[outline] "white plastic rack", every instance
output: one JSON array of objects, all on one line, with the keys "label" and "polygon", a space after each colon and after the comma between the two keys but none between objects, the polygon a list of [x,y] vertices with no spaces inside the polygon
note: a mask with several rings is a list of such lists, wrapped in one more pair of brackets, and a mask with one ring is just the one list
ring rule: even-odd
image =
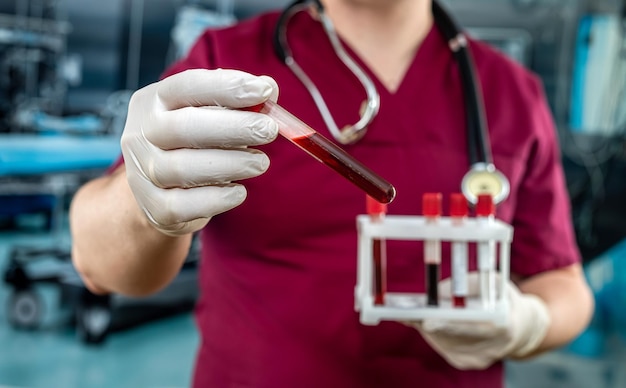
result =
[{"label": "white plastic rack", "polygon": [[[451,217],[440,217],[436,225],[427,224],[424,216],[410,216],[388,215],[374,223],[369,215],[357,215],[358,241],[358,258],[357,283],[355,289],[355,308],[360,314],[360,322],[367,325],[375,325],[384,320],[399,321],[420,320],[428,318],[454,319],[468,321],[487,321],[499,326],[507,323],[508,303],[504,292],[505,282],[498,282],[495,304],[486,307],[479,297],[468,298],[464,307],[453,307],[450,300],[441,299],[438,306],[429,306],[426,302],[426,295],[421,293],[384,292],[384,304],[375,304],[374,287],[373,243],[374,239],[397,240],[410,240],[421,241],[433,239],[443,242],[495,242],[499,266],[494,270],[503,280],[510,277],[510,245],[513,235],[513,227],[494,218],[490,223],[482,223],[475,218],[467,217],[461,225],[453,224]],[[450,260],[448,256],[441,260]]]}]

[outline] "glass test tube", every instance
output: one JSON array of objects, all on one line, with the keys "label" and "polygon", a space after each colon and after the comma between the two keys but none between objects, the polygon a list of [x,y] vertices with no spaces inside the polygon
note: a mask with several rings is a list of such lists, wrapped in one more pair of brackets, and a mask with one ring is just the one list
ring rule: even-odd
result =
[{"label": "glass test tube", "polygon": [[[439,306],[439,298],[438,285],[440,278],[441,250],[441,241],[438,239],[429,239],[424,241],[424,259],[426,267],[426,281],[427,305],[432,306]],[[442,212],[441,205],[441,201],[442,197],[441,193],[424,193],[422,203],[423,213],[427,225],[436,225],[439,221]]]},{"label": "glass test tube", "polygon": [[[468,283],[468,241],[457,241],[451,242],[451,261],[452,283],[452,297],[453,307],[465,307],[469,290]],[[467,200],[463,194],[459,193],[452,193],[450,197],[450,213],[451,221],[453,226],[462,226],[467,218],[468,212],[468,205]]]},{"label": "glass test tube", "polygon": [[[386,240],[383,238],[376,238],[372,240],[373,277],[373,281],[374,305],[385,305],[386,281]],[[379,223],[383,222],[387,209],[387,205],[379,202],[367,194],[366,199],[366,207],[367,213],[370,217],[373,223]]]},{"label": "glass test tube", "polygon": [[[484,307],[490,309],[495,307],[496,296],[495,259],[495,241],[480,242],[477,243],[477,255],[479,274],[481,300]],[[488,194],[482,194],[478,196],[476,208],[476,216],[480,227],[486,227],[493,222],[495,214],[495,207],[492,196]]]},{"label": "glass test tube", "polygon": [[310,127],[276,103],[269,100],[262,104],[246,109],[269,115],[278,123],[280,134],[321,162],[340,174],[381,203],[390,203],[397,193],[394,186],[357,160],[342,149]]}]

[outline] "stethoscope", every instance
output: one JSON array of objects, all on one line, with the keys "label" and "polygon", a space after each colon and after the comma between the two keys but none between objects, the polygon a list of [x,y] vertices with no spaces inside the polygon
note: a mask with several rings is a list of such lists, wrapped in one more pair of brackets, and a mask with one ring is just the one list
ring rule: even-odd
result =
[{"label": "stethoscope", "polygon": [[[355,143],[365,135],[367,128],[378,112],[380,105],[380,97],[372,80],[365,72],[345,51],[330,19],[326,14],[320,0],[296,0],[286,8],[280,16],[274,33],[273,42],[276,54],[289,68],[303,84],[311,95],[324,121],[335,140],[344,145]],[[318,89],[294,59],[286,38],[288,21],[296,13],[309,7],[310,3],[316,7],[318,17],[338,57],[353,73],[365,89],[367,98],[357,123],[339,129]],[[437,2],[432,0],[432,9],[435,23],[449,43],[449,47],[458,62],[465,102],[470,169],[464,176],[461,183],[461,190],[470,203],[477,204],[478,194],[491,194],[495,204],[500,203],[508,197],[510,187],[508,179],[494,165],[485,115],[482,96],[472,56],[465,36],[454,20]]]}]

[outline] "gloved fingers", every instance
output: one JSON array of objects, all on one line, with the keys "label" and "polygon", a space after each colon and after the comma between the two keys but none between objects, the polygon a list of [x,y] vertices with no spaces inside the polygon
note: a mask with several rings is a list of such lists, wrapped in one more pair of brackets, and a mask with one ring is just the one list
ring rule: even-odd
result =
[{"label": "gloved fingers", "polygon": [[260,77],[272,85],[272,93],[268,99],[274,102],[278,102],[279,92],[279,88],[277,83],[273,78],[266,75],[261,75]]},{"label": "gloved fingers", "polygon": [[266,171],[270,163],[269,159],[265,153],[255,149],[240,148],[236,149],[181,149],[166,151],[158,150],[152,154],[150,158],[133,158],[139,173],[159,188],[187,188],[228,183],[257,176]]},{"label": "gloved fingers", "polygon": [[[163,233],[172,236],[180,236],[195,232],[202,229],[210,220],[210,218],[200,218],[189,221],[181,222],[175,224],[169,225],[158,225],[152,220],[150,220],[155,226],[158,229]],[[148,220],[151,217],[147,214]]]},{"label": "gloved fingers", "polygon": [[175,110],[159,112],[154,115],[150,121],[143,126],[143,134],[149,142],[162,149],[220,147],[224,148],[266,144],[274,140],[278,133],[278,124],[268,116],[260,113],[227,109],[216,107],[186,107]]},{"label": "gloved fingers", "polygon": [[[484,346],[477,345],[477,341],[465,343],[444,344],[432,341],[428,338],[425,340],[452,366],[460,370],[479,370],[487,368],[503,358],[504,353],[497,347]],[[487,345],[483,343],[482,345]]]},{"label": "gloved fingers", "polygon": [[508,328],[504,327],[499,327],[490,322],[472,321],[463,321],[439,319],[424,319],[419,325],[422,331],[433,335],[450,336],[458,338],[462,338],[487,339],[496,336],[506,335]]},{"label": "gloved fingers", "polygon": [[460,353],[448,355],[446,354],[442,355],[447,361],[451,365],[457,369],[462,370],[482,370],[487,368],[491,366],[499,358],[493,357],[477,357],[472,353]]},{"label": "gloved fingers", "polygon": [[421,326],[415,325],[427,343],[451,365],[458,369],[465,370],[474,370],[487,368],[506,354],[505,346],[503,346],[504,340],[500,337],[496,336],[489,338],[480,338],[468,336],[462,336],[458,337],[443,333],[433,333],[423,330]]},{"label": "gloved fingers", "polygon": [[180,234],[194,232],[202,227],[215,215],[231,209],[241,204],[247,196],[246,188],[238,184],[233,184],[206,186],[187,189],[178,188],[164,189],[155,187],[149,181],[139,174],[129,174],[128,179],[140,207],[149,219],[158,229],[176,234]]},{"label": "gloved fingers", "polygon": [[[499,326],[487,321],[466,321],[439,319],[427,319],[417,322],[408,322],[407,324],[417,329],[425,340],[435,350],[452,365],[459,369],[483,369],[508,356],[523,357],[529,354],[540,345],[550,325],[550,314],[545,302],[535,295],[521,293],[517,287],[509,280],[498,277],[496,284],[501,285],[500,281],[505,281],[505,291],[508,299],[509,311],[506,325]],[[470,289],[478,289],[480,277],[474,272],[469,279]],[[449,283],[442,286],[447,288]]]},{"label": "gloved fingers", "polygon": [[173,225],[182,222],[187,222],[202,218],[210,218],[215,215],[231,209],[239,205],[245,200],[247,193],[244,186],[237,184],[230,184],[219,186],[206,186],[187,189],[159,189],[157,196],[161,197],[156,202],[162,206],[153,206],[149,215],[162,226]]},{"label": "gloved fingers", "polygon": [[277,84],[268,82],[267,77],[262,78],[242,71],[226,69],[209,70],[203,69],[191,69],[168,77],[157,83],[157,97],[166,110],[173,110],[188,106],[218,106],[236,108],[248,107],[262,103],[271,96],[276,94],[273,90]]},{"label": "gloved fingers", "polygon": [[479,350],[485,351],[487,349],[491,349],[494,344],[496,348],[500,349],[499,343],[504,343],[500,337],[484,338],[480,338],[468,336],[461,336],[457,337],[444,334],[436,334],[419,331],[422,335],[432,346],[450,353],[460,354],[467,353],[471,354]]}]

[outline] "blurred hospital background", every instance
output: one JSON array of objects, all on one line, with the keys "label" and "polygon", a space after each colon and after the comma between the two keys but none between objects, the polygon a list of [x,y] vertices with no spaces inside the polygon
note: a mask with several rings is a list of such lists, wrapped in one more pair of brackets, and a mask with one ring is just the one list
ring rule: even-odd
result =
[{"label": "blurred hospital background", "polygon": [[[95,1],[71,0],[0,0],[0,387],[188,387],[197,341],[191,310],[197,294],[196,281],[197,245],[192,250],[180,275],[170,287],[153,297],[134,299],[117,296],[99,297],[88,293],[71,267],[67,212],[73,193],[83,182],[102,173],[116,159],[128,101],[132,91],[156,80],[166,65],[184,53],[204,28],[223,26],[265,10],[284,7],[286,0],[117,0]],[[472,35],[491,44],[540,75],[558,128],[578,242],[584,257],[585,270],[596,297],[597,311],[589,328],[570,345],[529,362],[507,362],[507,386],[512,388],[563,387],[626,387],[626,131],[626,43],[624,31],[625,0],[445,0],[446,4]]]}]

